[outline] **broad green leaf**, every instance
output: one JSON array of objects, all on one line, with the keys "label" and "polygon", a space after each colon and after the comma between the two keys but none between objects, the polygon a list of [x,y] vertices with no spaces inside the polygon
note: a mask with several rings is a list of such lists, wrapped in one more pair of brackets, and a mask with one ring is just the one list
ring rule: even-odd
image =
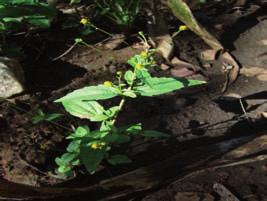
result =
[{"label": "broad green leaf", "polygon": [[149,137],[159,138],[164,137],[168,137],[168,135],[164,133],[152,130],[145,130],[147,131],[143,131],[141,134],[142,136]]},{"label": "broad green leaf", "polygon": [[66,100],[62,101],[62,103],[66,111],[67,111],[74,116],[78,117],[82,119],[89,119],[92,121],[101,121],[108,118],[104,113],[105,110],[104,109],[98,102],[94,101],[88,101],[74,100],[70,99],[72,100]]},{"label": "broad green leaf", "polygon": [[112,87],[108,87],[101,85],[97,85],[99,86],[93,86],[85,87],[81,89],[76,90],[59,99],[54,102],[56,102],[71,101],[69,100],[76,101],[80,101],[87,100],[87,101],[102,100],[109,99],[115,97],[119,95],[118,91],[114,88]]},{"label": "broad green leaf", "polygon": [[111,134],[106,135],[103,139],[105,142],[113,144],[113,143],[116,144],[121,144],[126,143],[130,141],[130,137],[126,135],[114,133],[109,133]]},{"label": "broad green leaf", "polygon": [[204,81],[192,80],[178,80],[173,78],[169,78],[163,77],[159,78],[153,77],[154,78],[149,78],[147,79],[150,84],[150,86],[146,84],[142,86],[138,86],[134,88],[134,91],[142,96],[152,96],[164,94],[177,90],[182,88],[205,83]]},{"label": "broad green leaf", "polygon": [[113,155],[109,160],[108,158],[108,162],[113,165],[126,164],[130,163],[133,161],[130,159],[125,155]]},{"label": "broad green leaf", "polygon": [[114,143],[118,140],[119,136],[119,134],[115,133],[110,133],[110,134],[105,136],[103,139],[105,142],[110,143]]},{"label": "broad green leaf", "polygon": [[98,149],[93,150],[93,149],[84,146],[84,147],[81,148],[80,157],[82,163],[86,168],[88,172],[92,174],[93,173],[96,171],[104,157],[106,152],[104,150]]},{"label": "broad green leaf", "polygon": [[27,19],[26,19],[28,23],[32,25],[33,26],[35,26],[41,28],[48,28],[50,25],[50,20],[48,19],[37,17],[31,17]]}]

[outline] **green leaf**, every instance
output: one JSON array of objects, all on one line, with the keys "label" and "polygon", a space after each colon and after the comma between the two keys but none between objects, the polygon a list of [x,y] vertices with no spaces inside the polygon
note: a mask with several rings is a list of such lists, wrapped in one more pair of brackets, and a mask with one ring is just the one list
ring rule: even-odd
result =
[{"label": "green leaf", "polygon": [[126,143],[130,141],[130,137],[126,135],[122,135],[120,134],[116,141],[115,142],[115,143],[120,144]]},{"label": "green leaf", "polygon": [[130,85],[132,85],[135,78],[135,73],[134,75],[133,71],[129,70],[125,72],[127,73],[124,74],[124,78],[126,82]]},{"label": "green leaf", "polygon": [[110,118],[114,117],[118,112],[119,111],[119,107],[117,106],[113,106],[115,107],[112,107],[105,111],[105,114]]},{"label": "green leaf", "polygon": [[81,2],[81,0],[71,0],[70,3],[71,4],[77,4]]},{"label": "green leaf", "polygon": [[137,70],[136,73],[137,78],[138,78],[144,83],[148,84],[150,86],[149,82],[149,78],[151,78],[151,74],[149,73],[147,69],[144,68],[144,69]]},{"label": "green leaf", "polygon": [[127,62],[129,64],[134,68],[135,68],[137,64],[142,64],[143,62],[143,58],[139,55],[134,55],[134,56],[130,58]]},{"label": "green leaf", "polygon": [[49,121],[53,121],[63,116],[63,114],[56,113],[52,113],[50,114],[46,114],[46,120]]},{"label": "green leaf", "polygon": [[76,90],[59,99],[54,102],[56,102],[71,101],[69,100],[75,101],[79,101],[88,100],[86,101],[102,100],[109,99],[115,97],[119,95],[118,90],[112,87],[108,87],[101,85],[97,85],[99,86],[93,86],[85,87],[81,89]]},{"label": "green leaf", "polygon": [[126,164],[130,163],[133,161],[130,159],[125,155],[113,155],[109,160],[108,158],[108,162],[113,165]]},{"label": "green leaf", "polygon": [[65,174],[66,173],[70,172],[71,171],[71,167],[70,166],[66,166],[62,165],[64,166],[59,166],[58,168],[58,172],[61,173]]},{"label": "green leaf", "polygon": [[56,164],[60,166],[68,165],[71,161],[75,159],[77,155],[75,154],[77,153],[64,153],[61,157],[57,157],[55,160]]},{"label": "green leaf", "polygon": [[137,96],[133,90],[132,90],[127,89],[123,91],[123,95],[131,98],[136,98]]},{"label": "green leaf", "polygon": [[75,141],[71,141],[67,148],[67,151],[70,152],[74,152],[78,153],[80,150],[80,148],[81,140],[73,140]]},{"label": "green leaf", "polygon": [[64,100],[62,103],[64,107],[66,110],[67,111],[74,116],[78,117],[82,119],[89,119],[92,121],[100,121],[104,120],[108,118],[105,114],[104,116],[104,109],[98,102],[94,101],[89,101],[71,100]]},{"label": "green leaf", "polygon": [[168,135],[164,133],[152,130],[146,130],[145,132],[144,130],[141,134],[142,136],[149,137],[157,138],[168,137]]},{"label": "green leaf", "polygon": [[140,133],[142,130],[142,124],[140,123],[133,125],[128,128],[125,130],[127,134],[131,134],[135,135]]},{"label": "green leaf", "polygon": [[92,174],[96,171],[104,157],[106,152],[104,150],[98,149],[94,150],[88,147],[85,147],[85,146],[81,148],[81,153],[80,155],[82,164],[84,164],[88,172]]},{"label": "green leaf", "polygon": [[105,142],[110,143],[114,143],[118,140],[119,136],[119,134],[115,133],[110,133],[110,134],[105,136],[103,139]]},{"label": "green leaf", "polygon": [[114,133],[111,133],[107,135],[103,138],[103,142],[104,141],[111,144],[121,144],[126,143],[130,141],[130,137],[126,135]]},{"label": "green leaf", "polygon": [[67,137],[67,139],[71,139],[80,138],[84,137],[90,133],[90,130],[88,126],[80,126],[74,131],[76,132],[69,134],[71,135]]},{"label": "green leaf", "polygon": [[87,136],[94,139],[100,139],[104,137],[109,134],[110,131],[109,130],[99,131],[101,130],[97,130],[93,131]]},{"label": "green leaf", "polygon": [[35,124],[39,123],[43,121],[53,121],[61,117],[62,115],[63,114],[56,113],[46,114],[40,109],[38,109],[37,114],[38,115],[35,115],[32,119],[32,123]]},{"label": "green leaf", "polygon": [[147,80],[150,84],[150,86],[146,84],[142,86],[138,86],[134,88],[134,91],[142,96],[152,96],[164,94],[177,90],[182,88],[205,83],[204,81],[192,80],[179,80],[172,78],[161,77],[161,78],[154,77],[152,78],[148,78]]}]

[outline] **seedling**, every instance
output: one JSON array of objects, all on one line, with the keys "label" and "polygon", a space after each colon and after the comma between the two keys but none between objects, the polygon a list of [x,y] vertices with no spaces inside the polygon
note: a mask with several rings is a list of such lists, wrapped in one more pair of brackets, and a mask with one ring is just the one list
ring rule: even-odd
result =
[{"label": "seedling", "polygon": [[106,16],[117,24],[127,26],[131,26],[138,14],[140,9],[140,0],[131,0],[127,1],[123,0],[96,0],[95,2],[100,10],[100,14]]},{"label": "seedling", "polygon": [[37,113],[32,119],[32,123],[35,124],[37,124],[44,121],[56,121],[58,119],[63,115],[58,113],[54,113],[48,114],[43,112],[43,110],[39,109],[38,108]]},{"label": "seedling", "polygon": [[[87,125],[80,126],[66,138],[71,141],[67,148],[67,152],[55,160],[58,166],[58,172],[67,175],[72,175],[75,166],[84,165],[89,173],[94,173],[104,159],[112,165],[122,164],[132,162],[127,156],[123,154],[111,155],[111,149],[121,144],[129,142],[133,136],[141,136],[150,138],[167,137],[165,133],[152,130],[145,130],[140,123],[118,128],[116,124],[117,117],[125,104],[127,99],[134,99],[142,96],[147,97],[151,97],[172,92],[179,89],[196,85],[203,84],[203,81],[194,80],[176,79],[169,77],[153,77],[148,70],[156,65],[153,59],[153,50],[146,49],[139,54],[135,55],[128,60],[130,69],[125,72],[120,71],[116,72],[116,82],[106,81],[102,84],[94,86],[89,86],[76,90],[55,101],[61,103],[70,114],[76,117],[89,120],[93,122],[99,122],[99,129],[95,130],[91,130]],[[109,100],[118,96],[120,100],[118,104],[109,108],[104,108],[99,101]]]}]

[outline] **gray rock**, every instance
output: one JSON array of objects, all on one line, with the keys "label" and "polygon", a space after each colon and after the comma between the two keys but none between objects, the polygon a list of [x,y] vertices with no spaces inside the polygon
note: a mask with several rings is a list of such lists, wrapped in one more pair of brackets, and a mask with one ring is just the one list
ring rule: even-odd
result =
[{"label": "gray rock", "polygon": [[12,59],[5,57],[0,57],[0,98],[7,98],[16,94],[23,92],[24,88],[23,85],[24,79],[24,75],[23,70],[19,63],[14,59]]}]

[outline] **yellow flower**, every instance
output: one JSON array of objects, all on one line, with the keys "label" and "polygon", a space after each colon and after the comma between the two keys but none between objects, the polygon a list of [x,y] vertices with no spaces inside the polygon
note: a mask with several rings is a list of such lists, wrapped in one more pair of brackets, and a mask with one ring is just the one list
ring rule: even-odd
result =
[{"label": "yellow flower", "polygon": [[91,148],[95,150],[98,149],[100,149],[106,145],[106,143],[104,142],[99,142],[101,143],[96,142],[91,144]]},{"label": "yellow flower", "polygon": [[98,149],[99,147],[100,146],[96,143],[92,143],[94,144],[91,144],[91,148],[94,149]]},{"label": "yellow flower", "polygon": [[142,51],[140,54],[140,56],[146,58],[148,55],[147,51]]},{"label": "yellow flower", "polygon": [[81,24],[85,26],[89,24],[89,20],[86,18],[82,18],[80,21]]},{"label": "yellow flower", "polygon": [[139,63],[135,65],[135,68],[139,70],[143,68],[143,65]]},{"label": "yellow flower", "polygon": [[179,32],[182,31],[184,31],[188,29],[189,28],[185,25],[181,25],[180,27],[179,25]]},{"label": "yellow flower", "polygon": [[112,82],[108,81],[106,81],[102,84],[106,87],[112,87],[113,83],[112,85]]}]

